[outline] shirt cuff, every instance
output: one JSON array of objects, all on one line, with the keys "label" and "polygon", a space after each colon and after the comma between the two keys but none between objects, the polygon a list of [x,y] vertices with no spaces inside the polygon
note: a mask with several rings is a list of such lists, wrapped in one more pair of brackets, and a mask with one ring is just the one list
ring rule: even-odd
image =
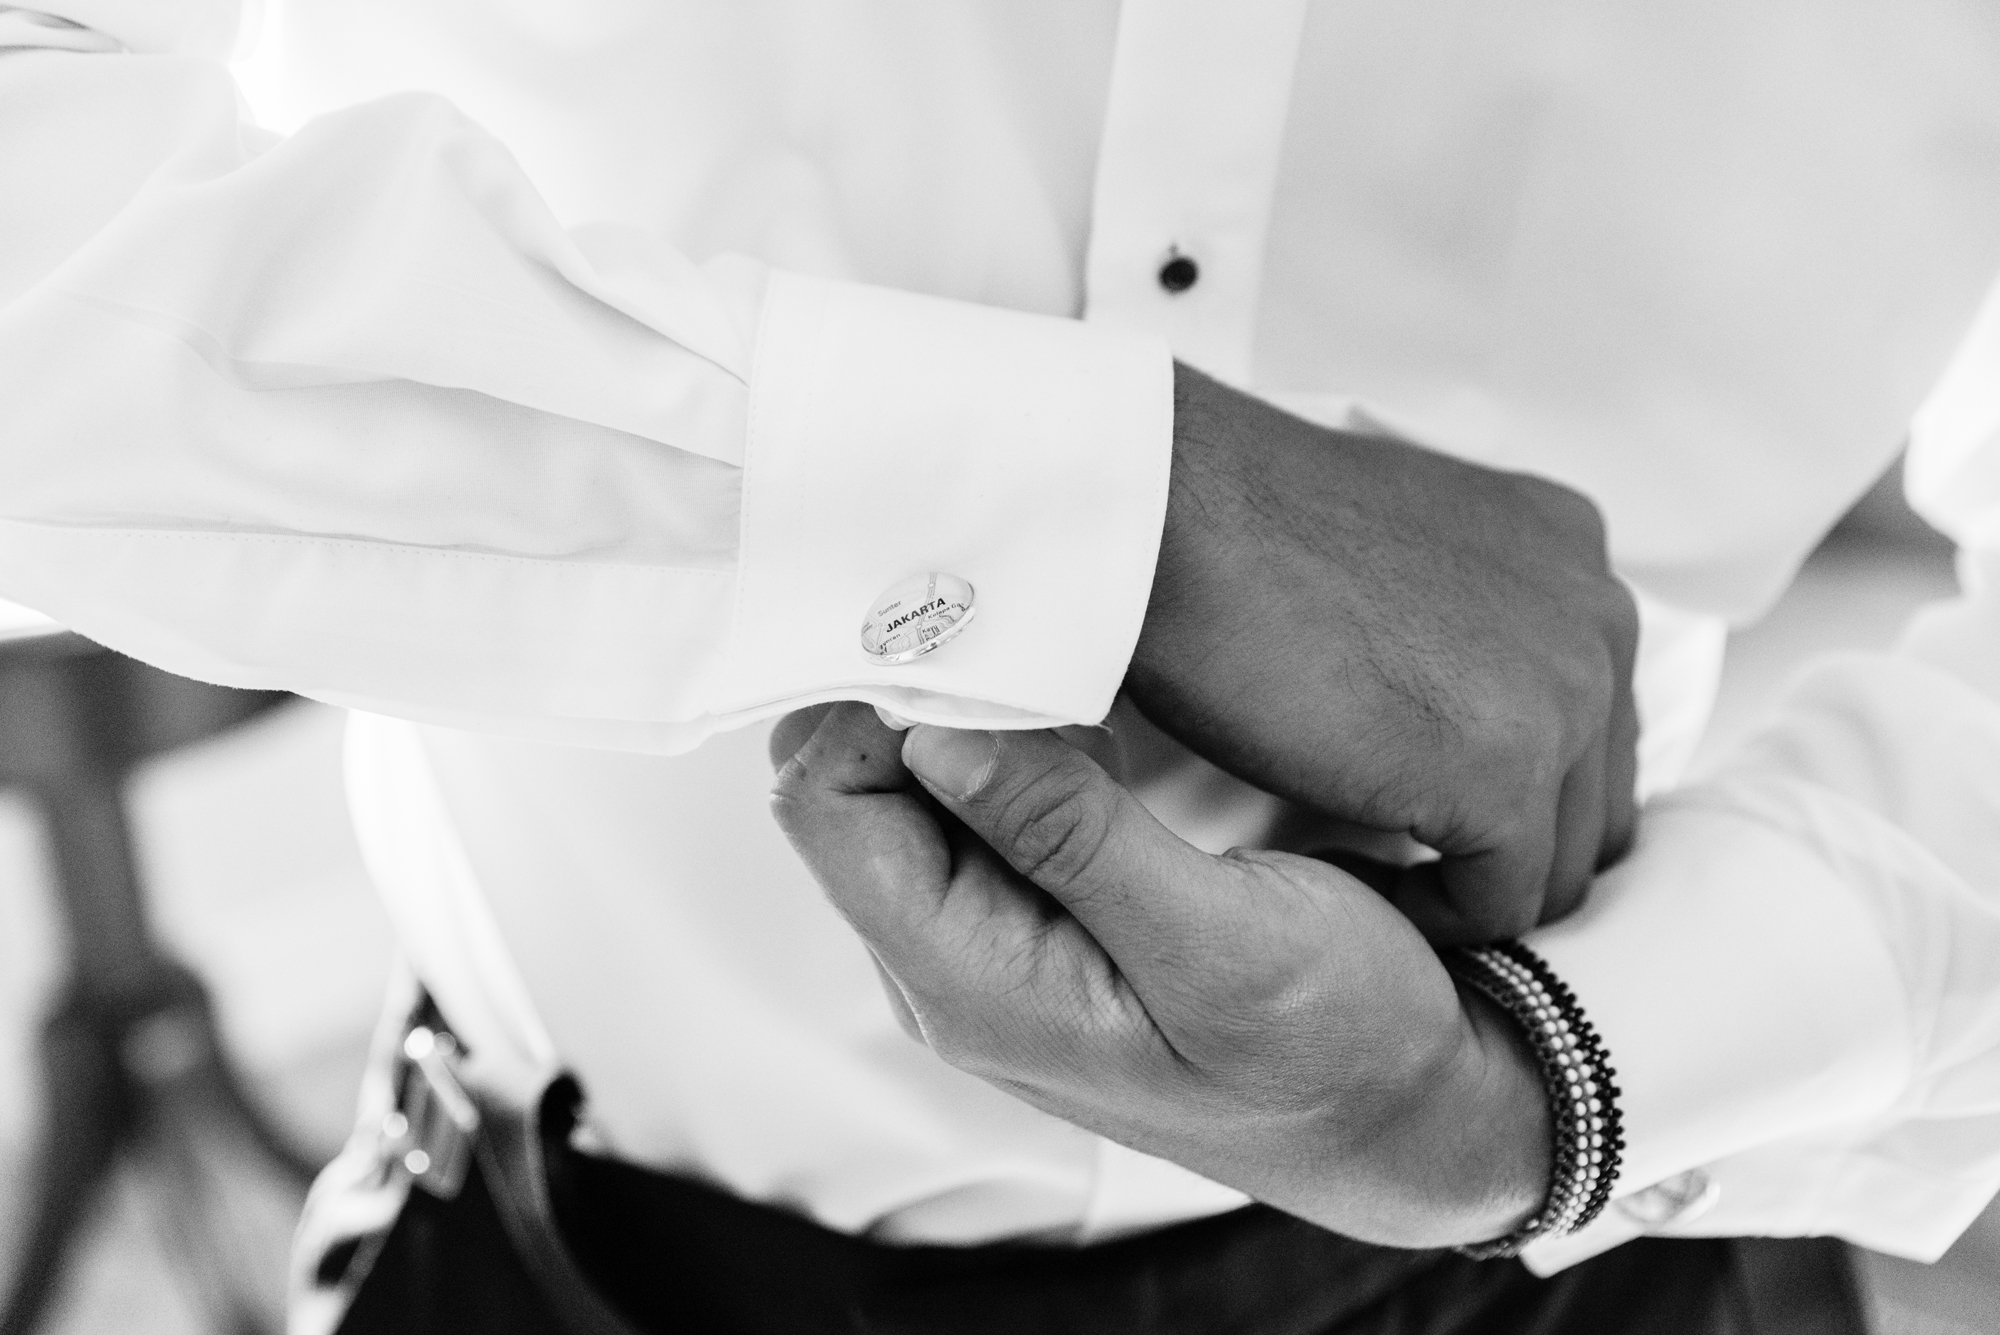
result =
[{"label": "shirt cuff", "polygon": [[1799,839],[1785,784],[1746,782],[1684,791],[1649,804],[1634,853],[1600,879],[1580,912],[1525,939],[1572,989],[1609,1051],[1619,1087],[1626,1147],[1612,1205],[1596,1223],[1575,1235],[1536,1243],[1523,1256],[1531,1268],[1547,1274],[1650,1230],[1620,1210],[1618,1198],[1743,1152],[1867,1117],[1894,1102],[1907,1081],[1914,1054],[1909,1001],[1897,961],[1869,904],[1849,888],[1826,843]]},{"label": "shirt cuff", "polygon": [[[1079,322],[780,272],[769,282],[754,360],[734,617],[709,698],[722,727],[826,698],[868,699],[917,721],[969,727],[1035,727],[1100,720],[1109,709],[1139,635],[1158,552],[1171,462],[1172,361],[1163,341]],[[862,617],[890,585],[930,570],[956,575],[974,585],[975,621],[934,653],[905,665],[876,665],[860,649]]]}]

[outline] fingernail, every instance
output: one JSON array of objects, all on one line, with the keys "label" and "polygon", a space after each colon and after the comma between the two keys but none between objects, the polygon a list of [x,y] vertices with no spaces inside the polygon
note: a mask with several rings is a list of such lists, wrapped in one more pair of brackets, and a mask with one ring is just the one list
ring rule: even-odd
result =
[{"label": "fingernail", "polygon": [[877,704],[874,708],[880,721],[888,728],[898,731],[904,731],[914,726],[913,721],[894,713]]},{"label": "fingernail", "polygon": [[919,725],[909,730],[903,748],[903,760],[918,777],[942,795],[961,801],[975,796],[990,778],[997,760],[997,740],[992,733]]}]

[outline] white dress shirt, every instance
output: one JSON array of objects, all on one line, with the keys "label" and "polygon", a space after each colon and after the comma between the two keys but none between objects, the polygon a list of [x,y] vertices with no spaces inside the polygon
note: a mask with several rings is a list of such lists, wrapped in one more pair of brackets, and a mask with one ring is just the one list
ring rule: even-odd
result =
[{"label": "white dress shirt", "polygon": [[[1935,1256],[2000,1182],[2000,314],[1991,311],[1916,424],[1912,497],[1964,547],[1967,596],[1918,620],[1899,654],[1828,662],[1721,774],[1676,788],[1712,694],[1724,626],[1767,607],[1822,531],[1889,461],[2000,261],[2000,35],[1975,3],[1616,9],[1316,0],[699,5],[635,0],[272,0],[256,127],[228,74],[237,0],[42,0],[1,11],[0,591],[124,650],[199,678],[292,689],[359,709],[349,757],[358,828],[414,966],[476,1049],[579,1072],[604,1146],[876,1237],[1089,1239],[1229,1207],[1236,1193],[1051,1119],[938,1063],[889,1017],[869,963],[768,822],[762,719],[815,699],[867,698],[918,720],[1006,727],[1101,719],[1137,637],[1164,508],[1172,353],[1319,421],[1395,432],[1473,460],[1551,475],[1593,496],[1642,605],[1643,838],[1578,917],[1534,937],[1604,1032],[1627,1093],[1627,1190],[1705,1166],[1722,1190],[1698,1231],[1838,1232],[1887,1250]],[[975,583],[979,622],[922,663],[876,668],[857,652],[859,616],[884,586],[929,568]],[[1267,804],[1195,762],[1146,798],[1205,847],[1253,836]],[[1618,1211],[1534,1258],[1554,1267],[1638,1229]],[[1172,256],[1200,266],[1185,292],[1158,280]]]}]

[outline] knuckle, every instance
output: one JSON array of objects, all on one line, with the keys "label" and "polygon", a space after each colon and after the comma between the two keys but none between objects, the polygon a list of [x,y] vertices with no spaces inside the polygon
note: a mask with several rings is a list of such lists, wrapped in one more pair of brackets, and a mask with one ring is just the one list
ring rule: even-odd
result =
[{"label": "knuckle", "polygon": [[1521,820],[1532,810],[1548,802],[1564,778],[1568,766],[1563,744],[1563,729],[1547,726],[1541,716],[1521,711],[1505,717],[1489,717],[1468,731],[1463,752],[1467,774],[1484,778],[1495,818]]},{"label": "knuckle", "polygon": [[806,795],[805,764],[795,755],[781,767],[774,777],[769,795],[774,809],[782,807],[795,807],[803,801]]},{"label": "knuckle", "polygon": [[771,787],[768,797],[771,812],[780,829],[790,834],[802,830],[809,824],[814,806],[814,791],[807,778],[804,763],[795,757],[780,770]]},{"label": "knuckle", "polygon": [[1610,604],[1607,617],[1610,623],[1617,645],[1628,652],[1636,647],[1641,627],[1641,619],[1636,600],[1628,587],[1620,580],[1612,577],[1608,582],[1607,598]]},{"label": "knuckle", "polygon": [[1542,916],[1542,899],[1538,896],[1510,896],[1477,906],[1465,915],[1472,928],[1486,941],[1516,938],[1536,927]]},{"label": "knuckle", "polygon": [[1588,890],[1588,879],[1580,879],[1571,885],[1553,888],[1543,903],[1531,926],[1540,926],[1556,922],[1564,918],[1581,906]]},{"label": "knuckle", "polygon": [[1575,759],[1575,751],[1588,741],[1599,737],[1612,723],[1619,697],[1620,675],[1611,655],[1601,646],[1593,646],[1592,651],[1580,653],[1569,662],[1560,679],[1561,695],[1550,707],[1559,710],[1566,729],[1562,735],[1567,744],[1550,737],[1550,749],[1564,765]]},{"label": "knuckle", "polygon": [[1606,530],[1601,510],[1593,501],[1577,490],[1544,477],[1520,474],[1524,490],[1538,509],[1544,521],[1576,538],[1584,540],[1601,549],[1604,544]]},{"label": "knuckle", "polygon": [[775,787],[768,796],[769,811],[780,831],[790,838],[794,832],[800,829],[802,824],[798,805],[794,796]]},{"label": "knuckle", "polygon": [[1623,859],[1631,850],[1636,840],[1636,803],[1629,794],[1613,796],[1621,806],[1608,823],[1595,864],[1596,871],[1602,872]]},{"label": "knuckle", "polygon": [[1001,814],[1001,828],[1007,831],[1010,844],[1009,859],[1021,873],[1043,887],[1060,889],[1077,883],[1095,863],[1111,833],[1108,821],[1097,805],[1084,800],[1088,777],[1074,773],[1044,777],[1012,796]]},{"label": "knuckle", "polygon": [[991,1081],[1007,1079],[1012,1073],[1007,1064],[997,1059],[990,1048],[970,1039],[958,1025],[926,1023],[925,1030],[930,1046],[939,1058],[956,1069],[979,1078]]},{"label": "knuckle", "polygon": [[975,1068],[987,1063],[991,1044],[985,1041],[985,1026],[978,1023],[975,1012],[964,997],[938,994],[935,989],[904,985],[904,993],[927,1043],[940,1059],[957,1068],[980,1074]]}]

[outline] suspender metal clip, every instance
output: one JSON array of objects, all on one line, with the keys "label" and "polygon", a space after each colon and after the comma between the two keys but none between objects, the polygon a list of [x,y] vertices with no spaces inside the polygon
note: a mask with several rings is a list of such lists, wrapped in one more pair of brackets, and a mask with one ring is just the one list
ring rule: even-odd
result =
[{"label": "suspender metal clip", "polygon": [[415,1185],[444,1200],[456,1198],[471,1167],[475,1137],[480,1127],[480,1114],[458,1077],[459,1047],[452,1034],[419,1025],[411,1029],[403,1041],[402,1061],[398,1063],[398,1093],[396,1109],[385,1116],[381,1128],[383,1161],[390,1171],[406,1174]]}]

